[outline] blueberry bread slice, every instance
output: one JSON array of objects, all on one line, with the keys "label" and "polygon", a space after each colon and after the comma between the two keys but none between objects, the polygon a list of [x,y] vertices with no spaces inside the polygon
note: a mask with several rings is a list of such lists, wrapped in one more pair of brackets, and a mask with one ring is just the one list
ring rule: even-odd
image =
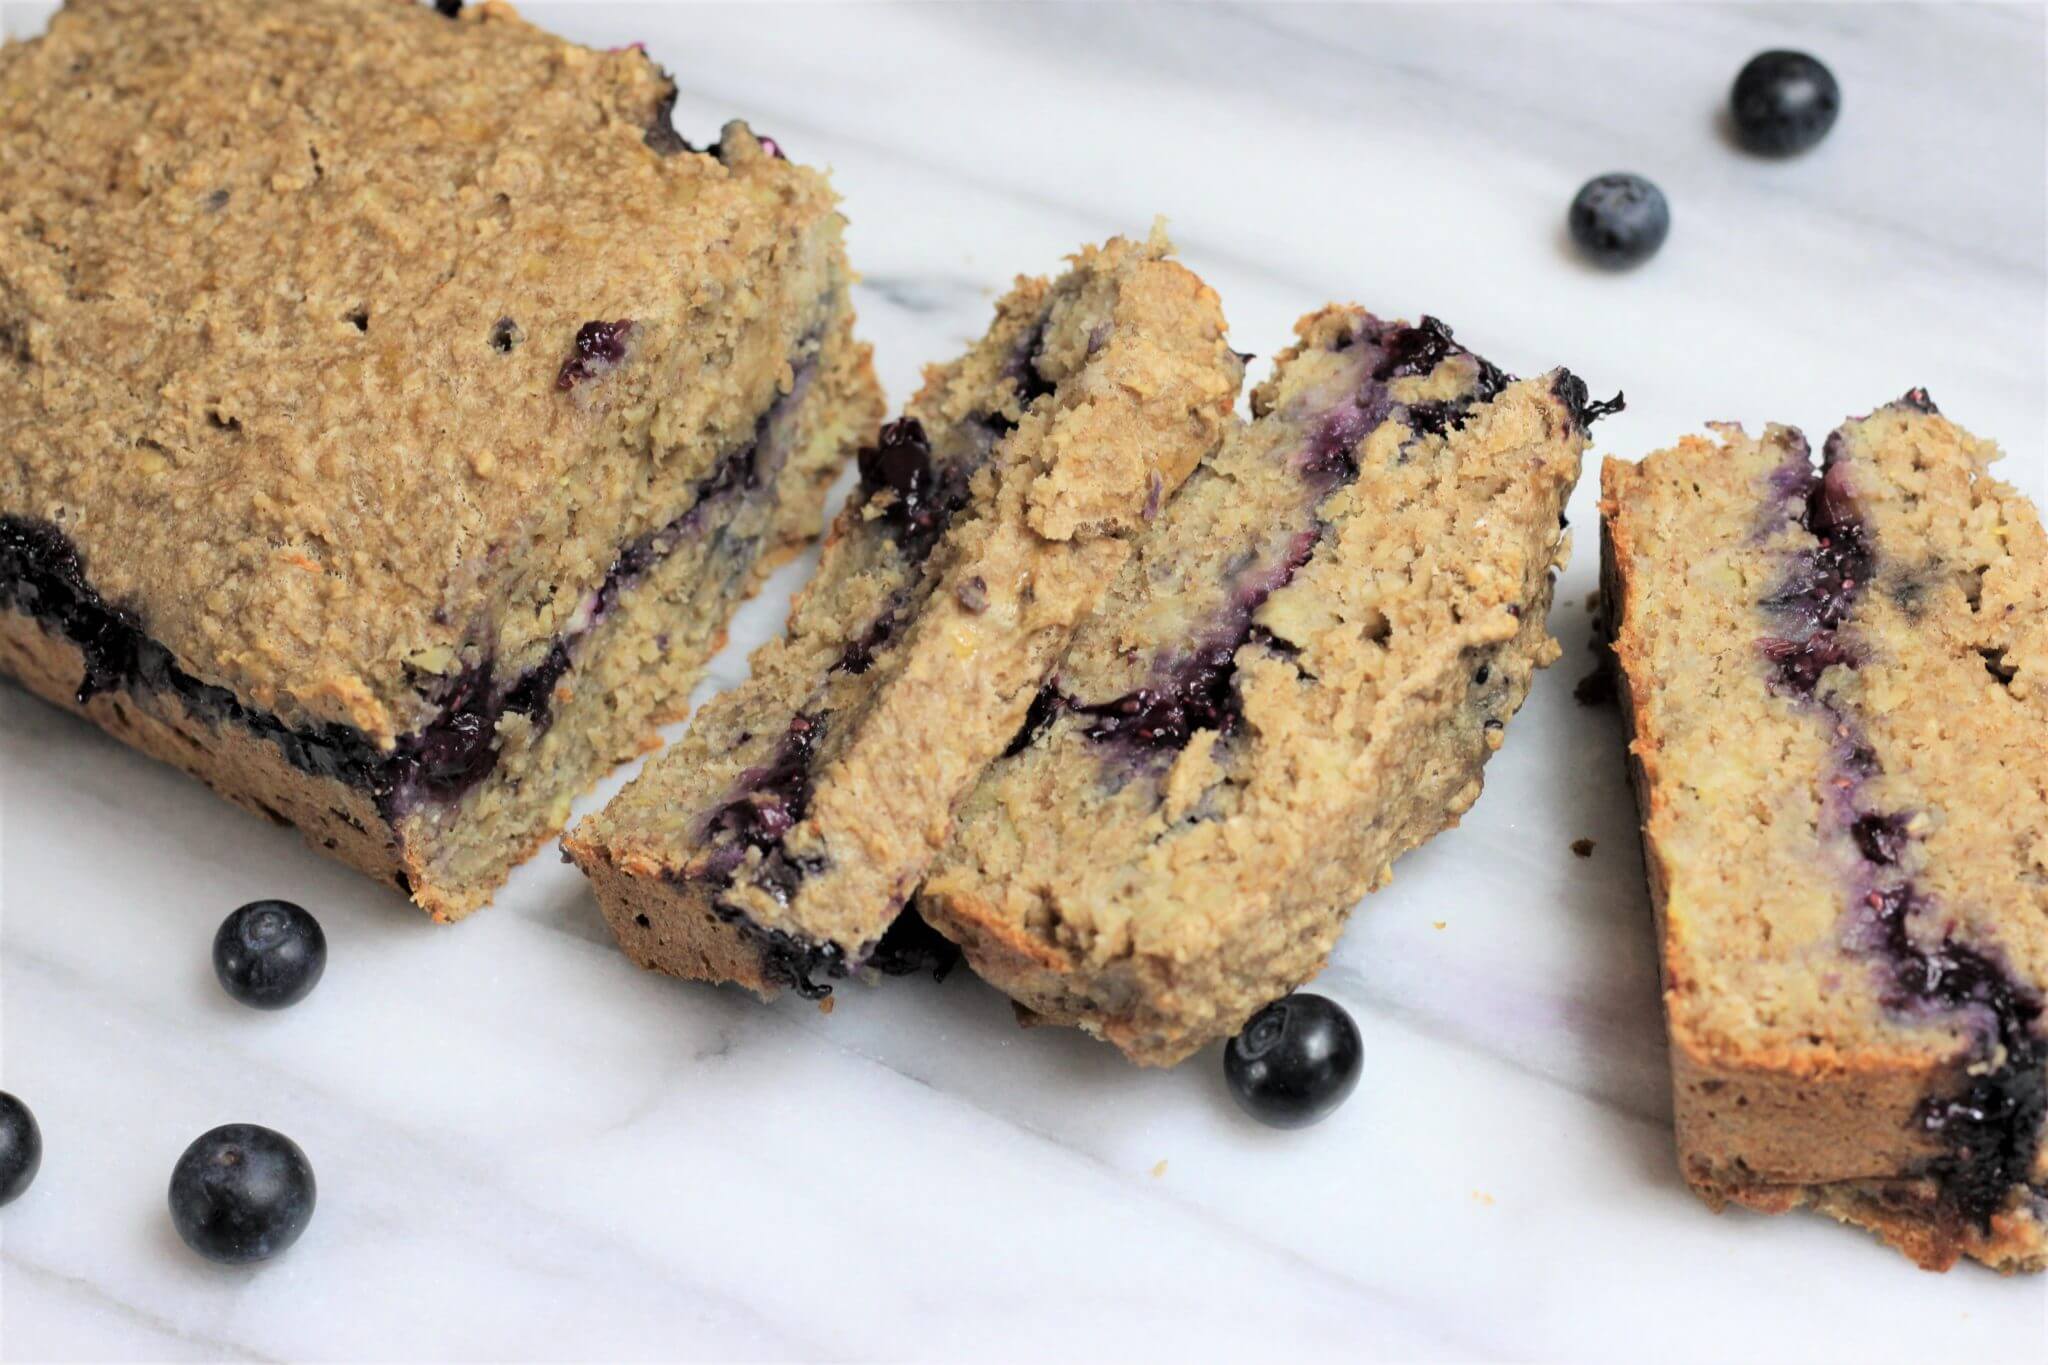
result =
[{"label": "blueberry bread slice", "polygon": [[2008,1271],[2048,1265],[2048,1156],[2042,1144],[2048,1065],[2048,546],[2036,511],[1986,469],[1996,450],[1948,421],[1918,390],[1832,433],[1816,466],[1799,431],[1775,425],[1753,438],[1736,426],[1603,471],[1603,583],[1631,732],[1630,752],[1658,933],[1683,1175],[1706,1200],[1778,1212],[1804,1204],[1875,1231],[1930,1269],[1969,1256]]},{"label": "blueberry bread slice", "polygon": [[1566,551],[1561,509],[1577,478],[1589,414],[1583,384],[1565,371],[1517,382],[1457,344],[1441,322],[1388,322],[1355,307],[1330,307],[1298,323],[1299,340],[1253,397],[1254,421],[1236,428],[1148,531],[1009,746],[963,805],[953,840],[934,865],[916,903],[930,925],[962,946],[971,965],[1039,1019],[1082,1026],[1144,1064],[1167,1065],[1239,1029],[1249,1015],[1320,970],[1356,897],[1387,880],[1393,858],[1456,821],[1479,795],[1481,770],[1538,669],[1559,652],[1544,628],[1554,569]]},{"label": "blueberry bread slice", "polygon": [[734,123],[710,151],[693,150],[668,125],[675,87],[639,52],[596,53],[549,37],[495,4],[447,17],[389,1],[97,0],[60,11],[44,37],[0,49],[0,672],[387,883],[444,919],[481,905],[513,864],[561,827],[573,797],[682,710],[699,667],[766,568],[816,532],[828,483],[882,416],[867,352],[853,337],[840,221],[827,183]]},{"label": "blueberry bread slice", "polygon": [[1221,438],[1243,374],[1213,292],[1174,261],[1157,236],[1084,250],[1055,282],[1025,279],[1001,301],[990,332],[957,361],[928,371],[925,386],[859,461],[861,482],[834,527],[817,574],[795,601],[785,636],[754,654],[749,681],[703,706],[684,740],[566,840],[626,952],[642,963],[680,976],[823,996],[837,978],[864,965],[948,835],[955,803],[1016,732],[1042,681],[1129,554],[1131,537]]}]

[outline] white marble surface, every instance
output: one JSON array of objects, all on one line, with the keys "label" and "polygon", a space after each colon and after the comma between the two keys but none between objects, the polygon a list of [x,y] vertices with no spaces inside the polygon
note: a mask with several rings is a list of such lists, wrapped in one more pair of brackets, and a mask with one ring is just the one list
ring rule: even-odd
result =
[{"label": "white marble surface", "polygon": [[[518,872],[494,909],[449,930],[67,718],[0,686],[0,1082],[36,1107],[49,1149],[33,1193],[0,1215],[0,1351],[10,1358],[381,1357],[1415,1358],[2004,1360],[2048,1354],[2048,1290],[1965,1267],[1940,1278],[1818,1218],[1711,1217],[1677,1181],[1643,886],[1612,714],[1578,708],[1593,557],[1585,534],[1553,615],[1566,660],[1541,680],[1464,825],[1411,856],[1358,917],[1320,986],[1354,1011],[1368,1040],[1367,1080],[1336,1118],[1300,1135],[1261,1131],[1229,1107],[1214,1050],[1174,1073],[1140,1073],[1077,1034],[1017,1031],[1004,1001],[968,976],[844,990],[834,1015],[655,979],[612,951],[579,877],[547,856]],[[1921,383],[1959,420],[2005,441],[2008,474],[2040,498],[2045,478],[2043,9],[746,7],[534,5],[543,21],[601,46],[640,38],[682,81],[678,127],[702,140],[731,112],[837,173],[865,281],[858,304],[892,395],[982,326],[993,290],[1080,243],[1169,214],[1188,261],[1222,291],[1238,346],[1270,356],[1295,316],[1331,297],[1450,318],[1463,338],[1514,371],[1565,362],[1631,406],[1598,432],[1603,449],[1634,454],[1716,418],[1829,425]],[[178,1246],[162,1206],[170,1163],[192,1135],[226,1120],[264,1121],[295,1136],[320,1172],[319,1215],[295,1251],[255,1273],[210,1269]],[[1843,122],[1814,155],[1777,165],[1734,152],[1715,125],[1728,81],[1752,51],[1789,43],[1821,53],[1846,86]],[[210,980],[206,945],[228,907],[267,894],[313,906],[333,943],[328,977],[303,1007],[263,1017],[229,1004]],[[1674,200],[1673,238],[1647,269],[1611,278],[1578,266],[1562,244],[1562,209],[1582,178],[1615,167],[1651,173]],[[794,568],[748,609],[715,675],[729,685],[802,573]],[[34,31],[42,8],[7,5],[9,31]],[[1571,507],[1582,532],[1594,523],[1590,477]]]}]

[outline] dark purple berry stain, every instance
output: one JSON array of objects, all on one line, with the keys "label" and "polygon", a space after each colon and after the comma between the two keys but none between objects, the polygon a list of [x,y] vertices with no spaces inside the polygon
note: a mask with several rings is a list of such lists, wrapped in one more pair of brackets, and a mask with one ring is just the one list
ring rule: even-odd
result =
[{"label": "dark purple berry stain", "polygon": [[1604,418],[1625,411],[1625,396],[1618,391],[1612,399],[1591,401],[1588,387],[1582,379],[1567,370],[1559,370],[1553,384],[1553,391],[1580,431],[1589,431],[1593,423]]},{"label": "dark purple berry stain", "polygon": [[811,792],[811,764],[818,744],[824,736],[827,716],[798,714],[792,721],[766,762],[741,772],[727,800],[705,816],[699,837],[714,847],[702,875],[727,885],[750,849],[766,854],[777,849],[783,836],[805,817]]},{"label": "dark purple berry stain", "polygon": [[[1287,585],[1312,556],[1324,528],[1313,510],[1324,496],[1358,477],[1357,449],[1385,420],[1400,419],[1413,436],[1447,431],[1462,424],[1474,408],[1497,397],[1513,379],[1456,342],[1450,328],[1432,316],[1411,327],[1362,314],[1329,341],[1329,350],[1357,355],[1361,373],[1357,388],[1323,411],[1300,417],[1304,433],[1292,461],[1303,479],[1305,527],[1270,550],[1268,563],[1251,551],[1225,569],[1231,588],[1226,606],[1197,639],[1156,659],[1148,683],[1121,696],[1096,703],[1064,694],[1052,683],[1039,691],[1004,756],[1020,755],[1065,711],[1087,719],[1081,730],[1087,738],[1137,755],[1182,750],[1199,730],[1230,736],[1243,721],[1235,674],[1240,651],[1250,645],[1284,657],[1298,653],[1297,647],[1256,626],[1252,618],[1269,596]],[[1396,379],[1427,376],[1455,356],[1470,356],[1475,370],[1465,389],[1453,398],[1405,405],[1394,398],[1389,387]]]},{"label": "dark purple berry stain", "polygon": [[950,522],[967,500],[970,470],[961,468],[961,462],[935,463],[930,442],[919,419],[905,416],[884,426],[876,445],[857,452],[861,497],[870,503],[883,502],[879,522],[891,533],[905,559],[918,564],[928,557]]},{"label": "dark purple berry stain", "polygon": [[[1780,588],[1764,601],[1764,607],[1787,627],[1786,633],[1761,639],[1757,648],[1773,666],[1776,686],[1795,695],[1812,696],[1825,669],[1838,665],[1854,666],[1859,659],[1855,647],[1838,632],[1854,600],[1870,579],[1874,564],[1864,525],[1855,512],[1848,488],[1848,466],[1839,459],[1839,433],[1829,436],[1822,474],[1808,477],[1800,523],[1815,539],[1814,546],[1798,555]],[[1784,467],[1773,474],[1774,492],[1783,488]]]},{"label": "dark purple berry stain", "polygon": [[329,722],[296,727],[242,703],[231,690],[203,682],[181,668],[168,649],[149,635],[136,613],[102,600],[68,536],[51,522],[0,514],[0,607],[18,610],[71,641],[85,661],[75,699],[82,705],[98,694],[119,691],[169,695],[194,717],[211,724],[232,724],[276,745],[293,768],[370,792],[386,820],[396,820],[426,801],[454,801],[487,776],[498,761],[498,722],[507,713],[526,716],[538,731],[550,724],[554,691],[571,666],[575,649],[633,584],[718,514],[717,535],[743,499],[770,485],[788,453],[774,428],[777,417],[801,402],[815,367],[808,361],[798,367],[796,383],[763,414],[751,439],[727,454],[695,488],[693,505],[681,517],[624,545],[588,603],[581,627],[553,640],[539,660],[500,688],[494,660],[486,659],[450,677],[420,680],[437,713],[386,751],[353,727]]},{"label": "dark purple berry stain", "polygon": [[[972,478],[1000,439],[1016,425],[1000,412],[976,418],[990,439],[984,449],[948,460],[937,459],[927,434],[917,417],[903,417],[884,426],[876,445],[859,450],[856,461],[860,479],[857,497],[880,506],[880,514],[867,524],[880,526],[892,538],[907,567],[921,566],[970,499]],[[910,592],[893,593],[867,627],[848,644],[835,669],[856,675],[865,674],[898,631],[903,613],[913,605]],[[1042,324],[1005,366],[1004,376],[1015,381],[1018,403],[1026,407],[1054,389],[1037,368],[1037,349],[1042,343]]]},{"label": "dark purple berry stain", "polygon": [[1158,682],[1100,704],[1068,703],[1068,709],[1090,719],[1082,731],[1093,741],[1117,741],[1141,750],[1178,750],[1185,747],[1197,730],[1214,730],[1224,734],[1234,729],[1240,716],[1234,684],[1236,647],[1227,641],[1199,648],[1168,670]]},{"label": "dark purple berry stain", "polygon": [[564,361],[557,375],[556,389],[566,392],[587,380],[598,377],[616,368],[624,359],[628,339],[635,326],[631,320],[621,319],[613,322],[593,321],[584,323],[575,335],[571,355]]},{"label": "dark purple berry stain", "polygon": [[[1911,812],[1861,809],[1856,796],[1882,769],[1854,714],[1816,692],[1819,674],[1829,664],[1857,667],[1861,654],[1843,634],[1856,600],[1871,582],[1877,554],[1855,502],[1840,432],[1826,443],[1821,470],[1813,471],[1803,439],[1769,483],[1776,502],[1797,504],[1801,523],[1815,538],[1814,546],[1795,555],[1779,588],[1759,604],[1766,614],[1790,625],[1790,632],[1758,641],[1776,686],[1822,711],[1836,739],[1825,824],[1852,847],[1863,865],[1850,887],[1844,942],[1883,972],[1885,1006],[1906,1020],[1958,1019],[1974,1034],[1973,1058],[1995,1063],[1971,1068],[1956,1092],[1926,1098],[1914,1121],[1946,1150],[1927,1168],[1949,1213],[1985,1229],[2017,1188],[2027,1185],[2048,1115],[2048,1040],[2041,1035],[2041,994],[2016,979],[1993,951],[1963,943],[1911,874],[1915,840]],[[1927,399],[1918,389],[1901,402],[1918,409]]]},{"label": "dark purple berry stain", "polygon": [[[780,845],[784,834],[804,817],[810,794],[815,751],[828,717],[798,716],[767,763],[742,774],[724,801],[705,818],[699,838],[713,845],[710,855],[688,876],[707,880],[721,890],[731,887],[753,848],[761,857],[748,879],[787,906],[806,878],[823,870],[824,865],[792,855]],[[986,413],[974,419],[988,439],[950,459],[939,459],[920,420],[906,416],[884,426],[876,445],[857,452],[858,500],[880,503],[878,515],[860,524],[887,533],[909,570],[922,565],[969,499],[972,476],[1015,424],[1003,413]],[[713,912],[759,944],[765,975],[808,999],[824,998],[833,989],[815,977],[845,977],[855,966],[873,963],[881,944],[860,945],[855,950],[762,925],[737,906],[714,896]],[[832,671],[864,675],[891,642],[918,598],[912,589],[892,594],[843,650]],[[1005,366],[1004,376],[1015,381],[1017,402],[1024,407],[1053,390],[1037,366],[1044,324],[1030,334]]]},{"label": "dark purple berry stain", "polygon": [[1049,681],[1040,688],[1029,705],[1022,725],[1003,752],[1005,758],[1015,757],[1030,747],[1051,725],[1066,705],[1055,681]]},{"label": "dark purple berry stain", "polygon": [[889,595],[881,611],[862,634],[846,645],[834,669],[857,676],[865,674],[873,665],[876,655],[892,642],[899,623],[898,617],[907,600],[907,594],[900,592]]}]

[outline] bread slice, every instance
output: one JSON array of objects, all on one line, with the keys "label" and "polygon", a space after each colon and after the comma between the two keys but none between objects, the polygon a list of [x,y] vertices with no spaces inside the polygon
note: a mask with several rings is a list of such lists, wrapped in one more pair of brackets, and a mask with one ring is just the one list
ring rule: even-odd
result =
[{"label": "bread slice", "polygon": [[1387,880],[1394,858],[1457,820],[1479,795],[1481,770],[1538,669],[1558,655],[1544,625],[1554,570],[1566,551],[1561,516],[1586,444],[1585,388],[1565,371],[1517,383],[1455,343],[1442,324],[1386,322],[1354,307],[1330,307],[1299,322],[1299,340],[1253,397],[1254,422],[1236,428],[1143,538],[1004,756],[980,781],[916,901],[928,923],[961,945],[971,965],[1040,1020],[1081,1025],[1144,1064],[1172,1065],[1320,970],[1356,897]]},{"label": "bread slice", "polygon": [[737,982],[765,994],[786,986],[815,997],[867,962],[949,833],[955,803],[1017,730],[1040,684],[1129,554],[1131,538],[1221,437],[1242,378],[1242,360],[1227,346],[1217,298],[1155,238],[1082,251],[1058,281],[1022,280],[999,304],[991,331],[959,360],[928,372],[924,387],[860,462],[862,483],[836,523],[818,572],[794,603],[786,635],[755,653],[749,681],[704,705],[687,736],[566,841],[625,950],[641,963],[689,978]]},{"label": "bread slice", "polygon": [[1772,1213],[1805,1204],[1874,1230],[1926,1267],[1945,1269],[1963,1254],[2008,1271],[2048,1265],[2048,1162],[2041,1140],[2048,1085],[2043,1009],[2048,957],[2048,541],[2027,501],[1987,472],[1996,450],[1952,424],[1918,391],[1836,430],[1817,469],[1798,430],[1773,425],[1758,439],[1735,427],[1603,471],[1603,585],[1631,730],[1630,752],[1659,932],[1680,1158],[1685,1178],[1716,1208],[1731,1200]]}]

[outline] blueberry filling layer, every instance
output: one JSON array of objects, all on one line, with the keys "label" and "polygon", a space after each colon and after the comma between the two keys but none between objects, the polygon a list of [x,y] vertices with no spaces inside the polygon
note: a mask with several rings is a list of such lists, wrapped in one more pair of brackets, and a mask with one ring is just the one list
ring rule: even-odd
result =
[{"label": "blueberry filling layer", "polygon": [[[1401,420],[1414,438],[1459,429],[1477,407],[1496,398],[1513,379],[1457,343],[1447,325],[1430,316],[1412,327],[1360,314],[1327,347],[1352,358],[1356,369],[1347,389],[1335,397],[1322,396],[1318,407],[1288,415],[1302,433],[1285,455],[1301,479],[1300,502],[1285,519],[1301,529],[1243,552],[1225,565],[1226,604],[1190,641],[1158,652],[1145,685],[1112,700],[1092,701],[1066,694],[1050,683],[1040,691],[1005,756],[1020,754],[1064,711],[1086,718],[1085,737],[1134,757],[1183,749],[1197,732],[1209,729],[1227,737],[1242,724],[1242,702],[1236,686],[1237,657],[1245,646],[1257,644],[1276,654],[1293,655],[1295,646],[1259,628],[1252,619],[1269,596],[1288,585],[1310,559],[1327,526],[1316,510],[1328,495],[1359,477],[1358,448],[1388,419]],[[1470,356],[1476,371],[1455,397],[1408,403],[1396,399],[1390,387],[1396,379],[1427,376],[1452,356]]]},{"label": "blueberry filling layer", "polygon": [[[767,763],[743,772],[697,830],[697,840],[710,851],[676,880],[704,879],[720,893],[731,888],[746,866],[749,849],[761,855],[746,879],[787,907],[806,878],[824,870],[823,862],[790,854],[782,846],[783,835],[805,818],[818,749],[828,733],[829,713],[796,715]],[[971,499],[971,481],[1016,423],[997,410],[967,419],[975,438],[951,458],[938,458],[920,420],[907,416],[883,426],[877,444],[857,453],[856,505],[875,504],[878,513],[856,524],[862,530],[887,535],[912,578]],[[764,977],[811,1000],[829,995],[832,988],[815,977],[841,977],[871,961],[880,943],[849,948],[764,926],[732,902],[714,894],[713,909],[722,921],[741,930],[761,946]],[[887,596],[876,613],[845,646],[830,671],[863,676],[892,641],[920,595],[914,582]],[[1045,325],[1041,322],[1007,361],[1001,374],[1014,382],[1017,404],[1026,407],[1055,388],[1038,369]]]},{"label": "blueberry filling layer", "polygon": [[229,689],[204,682],[184,670],[132,610],[106,602],[91,584],[77,550],[59,527],[46,521],[0,514],[0,606],[22,612],[72,642],[85,659],[77,702],[110,691],[174,696],[189,714],[208,725],[233,724],[274,745],[293,768],[370,792],[385,819],[395,821],[423,803],[453,801],[488,776],[498,760],[497,725],[506,714],[524,715],[538,731],[550,724],[554,690],[573,663],[574,652],[630,588],[689,538],[709,528],[714,516],[722,523],[770,483],[789,454],[775,424],[803,400],[814,367],[806,363],[791,390],[763,413],[750,440],[726,454],[694,488],[689,512],[623,545],[598,587],[585,597],[570,628],[552,641],[538,662],[501,685],[491,658],[434,683],[435,717],[385,751],[354,727],[330,722],[294,726],[243,702]]},{"label": "blueberry filling layer", "polygon": [[[1994,952],[1958,941],[1934,901],[1912,877],[1917,825],[1912,811],[1869,809],[1859,798],[1881,766],[1851,708],[1819,691],[1821,676],[1829,666],[1858,667],[1863,655],[1843,629],[1856,601],[1872,580],[1877,550],[1854,502],[1839,432],[1829,438],[1818,473],[1811,468],[1803,440],[1770,482],[1779,502],[1797,501],[1801,525],[1816,538],[1813,547],[1796,554],[1781,583],[1759,606],[1781,629],[1756,643],[1775,689],[1824,714],[1835,741],[1823,824],[1852,851],[1857,864],[1849,889],[1843,941],[1881,972],[1885,1007],[1907,1021],[1962,1020],[1974,1037],[1973,1064],[1960,1091],[1923,1100],[1913,1120],[1946,1150],[1928,1167],[1944,1207],[1983,1230],[2030,1176],[2048,1109],[2048,1040],[2043,1037],[2041,994],[2015,978]],[[1922,389],[1901,401],[1926,412],[1933,408]]]}]

